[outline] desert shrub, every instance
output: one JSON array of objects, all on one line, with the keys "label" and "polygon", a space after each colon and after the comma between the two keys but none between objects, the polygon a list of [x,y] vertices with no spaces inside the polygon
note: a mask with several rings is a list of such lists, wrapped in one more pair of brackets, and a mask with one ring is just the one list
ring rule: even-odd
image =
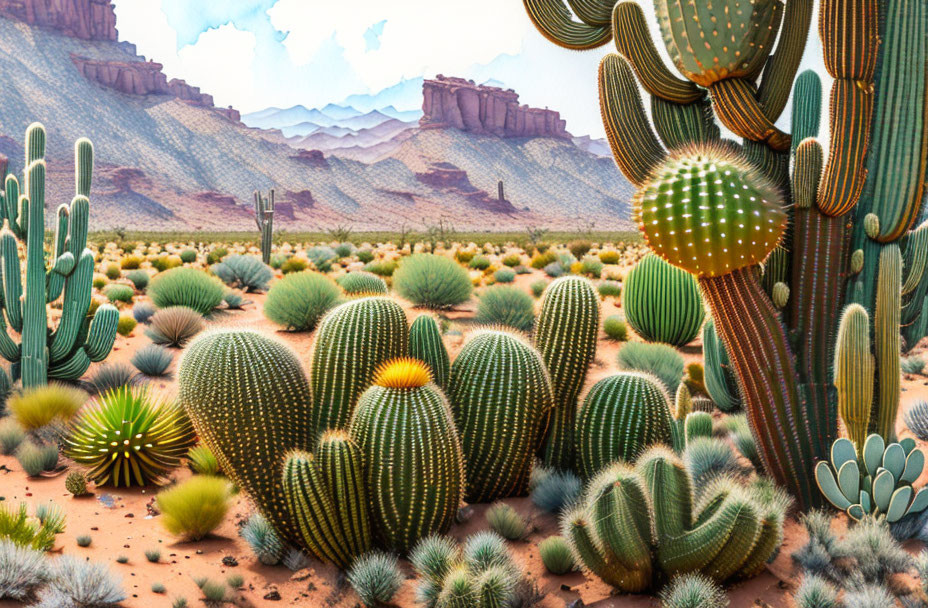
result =
[{"label": "desert shrub", "polygon": [[108,279],[112,281],[117,279],[121,277],[121,270],[119,266],[115,264],[109,264],[106,268],[104,273]]},{"label": "desert shrub", "polygon": [[98,290],[101,290],[107,285],[108,281],[106,277],[102,275],[95,275],[92,280],[92,287]]},{"label": "desert shrub", "polygon": [[372,552],[362,556],[354,562],[348,573],[348,580],[354,590],[366,607],[376,608],[389,605],[404,581],[404,577],[398,566],[398,561],[395,556],[380,552]]},{"label": "desert shrub", "polygon": [[592,243],[587,240],[579,239],[570,242],[567,244],[567,248],[575,258],[580,259],[588,253],[592,247]]},{"label": "desert shrub", "polygon": [[215,264],[220,261],[226,256],[228,255],[228,250],[223,247],[218,247],[209,252],[207,259],[207,264],[211,265]]},{"label": "desert shrub", "polygon": [[603,267],[603,263],[597,258],[588,256],[583,258],[580,263],[580,266],[577,274],[581,274],[595,278],[599,278],[602,273]]},{"label": "desert shrub", "polygon": [[548,264],[543,269],[546,275],[552,278],[557,278],[563,276],[567,272],[561,264],[555,261]]},{"label": "desert shrub", "polygon": [[137,380],[137,376],[136,372],[132,366],[124,363],[105,363],[98,366],[89,382],[95,394],[101,394],[106,393],[107,391],[134,385]]},{"label": "desert shrub", "polygon": [[200,444],[190,449],[187,455],[188,464],[193,472],[202,475],[221,475],[221,470],[220,465],[215,455],[207,446]]},{"label": "desert shrub", "polygon": [[233,310],[242,309],[245,303],[245,299],[239,292],[232,290],[228,290],[223,299],[228,309]]},{"label": "desert shrub", "polygon": [[308,259],[319,272],[328,272],[332,268],[332,263],[337,257],[336,253],[331,247],[325,246],[316,246],[306,251],[306,255]]},{"label": "desert shrub", "polygon": [[150,344],[140,349],[134,353],[130,361],[140,373],[146,376],[153,377],[159,377],[166,376],[173,360],[173,353],[168,349],[157,344]]},{"label": "desert shrub", "polygon": [[628,332],[626,322],[618,315],[611,315],[606,317],[603,323],[603,328],[605,333],[609,339],[617,341],[626,341],[628,337]]},{"label": "desert shrub", "polygon": [[300,272],[304,271],[309,268],[309,263],[307,259],[296,257],[287,258],[281,265],[280,269],[284,275]]},{"label": "desert shrub", "polygon": [[262,564],[271,566],[279,564],[284,554],[285,547],[283,542],[270,524],[262,515],[255,513],[249,517],[245,524],[241,529],[240,534],[250,547],[255,555]]},{"label": "desert shrub", "polygon": [[479,255],[472,257],[468,263],[469,268],[482,271],[487,269],[491,266],[491,261],[486,256],[482,255]]},{"label": "desert shrub", "polygon": [[928,441],[928,402],[919,400],[906,411],[904,416],[905,424],[920,441]]},{"label": "desert shrub", "polygon": [[0,454],[7,455],[11,455],[21,444],[25,438],[26,434],[23,428],[11,417],[0,419]]},{"label": "desert shrub", "polygon": [[201,315],[195,311],[185,306],[171,306],[160,310],[153,315],[148,328],[145,333],[155,344],[181,347],[204,328],[205,324]]},{"label": "desert shrub", "polygon": [[178,255],[182,263],[187,264],[193,263],[197,257],[197,252],[194,250],[189,248],[184,250]]},{"label": "desert shrub", "polygon": [[606,250],[600,252],[598,256],[600,261],[604,264],[611,265],[619,264],[618,263],[620,260],[620,254],[613,250]]},{"label": "desert shrub", "polygon": [[144,553],[147,561],[151,563],[159,563],[161,560],[161,551],[158,549],[147,549]]},{"label": "desert shrub", "polygon": [[345,258],[353,255],[355,248],[353,244],[349,242],[344,242],[339,244],[332,248],[335,254],[338,259]]},{"label": "desert shrub", "polygon": [[268,293],[263,308],[264,316],[276,324],[293,331],[311,331],[325,312],[337,304],[342,294],[341,290],[332,279],[314,271],[305,271],[300,273],[288,274],[274,284]]},{"label": "desert shrub", "polygon": [[34,517],[29,516],[26,503],[20,503],[16,508],[8,501],[0,501],[0,541],[7,541],[19,546],[41,551],[50,551],[54,545],[56,536],[64,530],[65,523],[63,514],[59,511],[47,515],[43,520],[36,516]]},{"label": "desert shrub", "polygon": [[120,261],[120,265],[121,269],[126,270],[134,270],[139,269],[143,260],[140,256],[132,254],[122,257]]},{"label": "desert shrub", "polygon": [[518,540],[524,538],[528,532],[528,526],[525,520],[513,507],[506,503],[502,502],[497,502],[490,507],[486,513],[486,518],[489,528],[507,540]]},{"label": "desert shrub", "polygon": [[19,545],[8,539],[0,539],[0,599],[13,600],[24,602],[31,598],[37,590],[47,582],[51,574],[49,564],[45,553],[32,547]]},{"label": "desert shrub", "polygon": [[273,277],[273,271],[257,257],[248,255],[231,255],[211,267],[213,273],[229,286],[248,292],[263,291],[267,290],[268,284]]},{"label": "desert shrub", "polygon": [[543,253],[539,253],[532,257],[530,264],[531,267],[538,270],[543,269],[550,264],[557,261],[557,256],[555,252],[550,250]]},{"label": "desert shrub", "polygon": [[127,598],[122,588],[120,579],[112,575],[104,564],[92,562],[67,555],[58,558],[54,563],[48,586],[41,594],[42,603],[38,606],[43,608],[47,607],[114,608]]},{"label": "desert shrub", "polygon": [[168,270],[181,266],[182,262],[180,258],[176,256],[163,255],[159,255],[149,259],[151,266],[156,269],[159,273],[163,273]]},{"label": "desert shrub", "polygon": [[543,564],[548,571],[556,575],[563,575],[573,571],[576,565],[570,546],[562,536],[553,536],[545,539],[538,546],[539,553]]},{"label": "desert shrub", "polygon": [[469,264],[474,257],[476,255],[474,251],[466,249],[460,249],[455,252],[455,258],[459,263],[464,264]]},{"label": "desert shrub", "polygon": [[523,331],[531,330],[534,324],[534,302],[529,295],[517,287],[505,286],[498,286],[487,289],[479,298],[476,319],[479,323],[493,325],[505,325]]},{"label": "desert shrub", "polygon": [[124,337],[128,337],[136,327],[138,323],[134,317],[126,315],[120,315],[117,325],[117,332]]},{"label": "desert shrub", "polygon": [[548,284],[545,280],[540,279],[529,284],[532,294],[535,298],[539,298],[543,293]]},{"label": "desert shrub", "polygon": [[542,510],[551,513],[557,513],[573,504],[579,496],[582,490],[582,483],[579,477],[570,472],[550,470],[537,466],[533,471],[532,490],[530,495],[533,504]]},{"label": "desert shrub", "polygon": [[662,603],[662,608],[726,608],[729,604],[728,598],[722,588],[706,575],[691,573],[676,576],[662,592],[660,596]]},{"label": "desert shrub", "polygon": [[516,275],[515,271],[509,268],[501,268],[494,273],[494,278],[496,282],[501,283],[511,283],[515,281]]},{"label": "desert shrub", "polygon": [[112,303],[120,302],[127,303],[131,303],[135,292],[132,286],[121,284],[113,283],[106,286],[103,290],[103,294]]},{"label": "desert shrub", "polygon": [[222,302],[226,290],[221,281],[199,270],[191,268],[177,268],[158,275],[152,280],[147,292],[155,306],[161,309],[176,306],[185,306],[203,315],[207,315]]},{"label": "desert shrub", "polygon": [[386,283],[382,278],[372,273],[363,271],[354,271],[339,277],[336,281],[346,294],[385,294],[389,291]]},{"label": "desert shrub", "polygon": [[620,282],[612,280],[605,280],[600,283],[597,288],[600,296],[604,299],[608,297],[619,298],[622,292],[622,285]]},{"label": "desert shrub", "polygon": [[365,265],[364,270],[383,277],[391,277],[398,267],[398,263],[394,260],[384,260],[377,262],[371,262]]},{"label": "desert shrub", "polygon": [[682,379],[684,371],[684,361],[682,357],[675,349],[668,345],[636,342],[629,342],[619,350],[617,359],[620,368],[627,370],[639,371],[651,374],[660,380],[671,395],[675,394],[677,387]]},{"label": "desert shrub", "polygon": [[356,251],[356,256],[361,263],[366,264],[374,260],[374,252],[367,248],[363,248]]},{"label": "desert shrub", "polygon": [[158,310],[150,304],[143,302],[135,304],[132,310],[132,314],[136,321],[143,324],[147,324],[151,318]]},{"label": "desert shrub", "polygon": [[228,481],[220,477],[205,475],[196,475],[173,487],[159,493],[157,497],[157,505],[162,514],[161,519],[163,525],[170,533],[180,537],[186,541],[200,540],[218,527],[225,517],[229,507],[230,487]]},{"label": "desert shrub", "polygon": [[512,253],[502,258],[502,264],[508,267],[513,268],[519,266],[522,262],[522,256],[516,253]]},{"label": "desert shrub", "polygon": [[141,291],[145,290],[148,285],[150,280],[150,276],[148,272],[144,270],[134,270],[127,273],[127,279],[132,282],[136,290]]},{"label": "desert shrub", "polygon": [[916,354],[912,356],[901,358],[901,369],[904,374],[922,374],[924,370],[926,363],[924,359]]},{"label": "desert shrub", "polygon": [[35,431],[54,422],[65,422],[75,415],[87,400],[88,396],[85,392],[75,388],[60,384],[52,383],[47,385],[26,389],[11,396],[8,402],[8,410],[13,419],[26,431]]},{"label": "desert shrub", "polygon": [[452,260],[446,257],[432,254],[414,254],[404,259],[394,274],[394,287],[399,294],[416,305],[435,309],[449,308],[467,301],[470,297],[473,289],[466,271]]},{"label": "desert shrub", "polygon": [[829,582],[821,577],[807,574],[803,578],[801,583],[794,596],[794,600],[798,608],[837,608],[841,605],[838,600],[838,590]]},{"label": "desert shrub", "polygon": [[[57,445],[53,444],[38,444],[31,440],[27,439],[21,443],[14,454],[19,464],[28,477],[35,477],[47,470],[53,469],[57,464],[58,456]],[[52,454],[54,457],[54,463],[52,466]]]}]

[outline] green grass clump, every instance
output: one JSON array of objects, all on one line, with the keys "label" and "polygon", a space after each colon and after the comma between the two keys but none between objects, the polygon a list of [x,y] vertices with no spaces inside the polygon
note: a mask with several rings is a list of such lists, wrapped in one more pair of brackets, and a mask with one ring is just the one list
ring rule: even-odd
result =
[{"label": "green grass clump", "polygon": [[721,587],[703,574],[685,574],[675,577],[667,587],[661,593],[662,608],[726,608],[729,604],[728,599]]},{"label": "green grass clump", "polygon": [[476,319],[479,323],[491,325],[504,325],[522,331],[530,331],[534,324],[534,303],[532,297],[519,288],[512,286],[496,286],[488,289],[479,297]]},{"label": "green grass clump", "polygon": [[133,299],[135,292],[134,288],[131,286],[117,283],[113,283],[106,286],[103,290],[103,295],[112,303],[122,302],[123,303],[131,303]]},{"label": "green grass clump", "polygon": [[144,270],[134,270],[127,273],[126,278],[134,284],[136,290],[140,291],[144,291],[148,285],[150,280],[150,276],[148,272]]},{"label": "green grass clump", "polygon": [[102,290],[106,286],[108,282],[107,278],[103,275],[95,275],[92,280],[92,287],[98,290]]},{"label": "green grass clump", "polygon": [[549,282],[542,279],[531,282],[530,287],[532,294],[535,298],[539,298],[543,293]]},{"label": "green grass clump", "polygon": [[26,434],[22,426],[11,417],[0,419],[0,454],[7,455],[13,454],[22,443],[25,438]]},{"label": "green grass clump", "polygon": [[110,264],[105,268],[105,273],[106,277],[110,280],[115,280],[121,277],[121,270],[119,266],[115,264]]},{"label": "green grass clump", "polygon": [[599,278],[602,273],[604,265],[597,257],[585,257],[580,262],[578,273],[584,275],[594,278]]},{"label": "green grass clump", "polygon": [[604,299],[608,297],[612,297],[617,299],[621,296],[622,290],[622,285],[619,281],[611,280],[604,280],[598,285],[597,289],[600,296]]},{"label": "green grass clump", "polygon": [[157,549],[146,549],[145,552],[145,556],[148,562],[153,563],[159,563],[161,559],[161,551]]},{"label": "green grass clump", "polygon": [[228,589],[225,583],[221,581],[215,581],[207,579],[203,583],[200,588],[204,595],[204,602],[208,605],[218,605],[225,602],[228,596]]},{"label": "green grass clump", "polygon": [[168,370],[172,364],[174,355],[169,349],[163,346],[155,344],[151,344],[142,348],[135,352],[130,361],[141,374],[151,377],[162,377],[168,375]]},{"label": "green grass clump", "polygon": [[29,517],[26,504],[22,502],[17,508],[3,500],[0,504],[0,540],[7,540],[18,546],[31,548],[36,550],[45,551],[51,550],[54,545],[56,536],[64,530],[65,522],[63,513],[59,510],[46,513],[44,519],[39,518],[38,514],[34,517]]},{"label": "green grass clump", "polygon": [[224,247],[217,247],[208,253],[207,258],[207,264],[212,265],[220,261],[229,254],[228,249]]},{"label": "green grass clump", "polygon": [[273,276],[273,271],[257,257],[248,255],[231,255],[211,267],[213,273],[228,286],[248,292],[265,291]]},{"label": "green grass clump", "polygon": [[543,564],[548,571],[556,575],[564,575],[574,570],[576,565],[573,555],[569,546],[565,539],[560,536],[553,536],[547,538],[538,545],[539,551]]},{"label": "green grass clump", "polygon": [[148,288],[147,292],[153,303],[159,308],[166,308],[174,306],[184,306],[196,311],[202,315],[207,315],[223,301],[226,290],[223,284],[220,280],[194,268],[174,268],[158,275],[152,280]]},{"label": "green grass clump", "polygon": [[315,246],[306,251],[306,255],[308,259],[319,272],[325,273],[331,270],[332,264],[337,258],[337,254],[331,247],[325,246]]},{"label": "green grass clump", "polygon": [[43,444],[38,444],[31,440],[24,440],[15,453],[15,457],[25,473],[30,477],[35,477],[46,471],[54,470],[57,466],[58,458],[58,448],[55,443]]},{"label": "green grass clump", "polygon": [[175,347],[182,347],[205,327],[204,320],[199,313],[185,306],[171,306],[156,312],[151,318],[145,333],[154,344]]},{"label": "green grass clump", "polygon": [[143,258],[137,255],[131,254],[125,256],[121,258],[120,263],[120,268],[124,270],[135,270],[140,268]]},{"label": "green grass clump", "polygon": [[342,295],[342,290],[333,280],[317,272],[307,271],[287,275],[272,286],[264,303],[263,312],[267,319],[291,331],[312,331],[325,312],[337,304]]},{"label": "green grass clump", "polygon": [[383,260],[381,261],[368,262],[363,269],[366,271],[382,277],[391,277],[398,267],[398,263],[394,260]]},{"label": "green grass clump", "polygon": [[152,592],[158,594],[162,594],[166,593],[166,589],[165,585],[159,582],[154,582],[151,587]]},{"label": "green grass clump", "polygon": [[156,269],[159,273],[163,273],[174,268],[181,266],[183,262],[178,256],[160,255],[159,256],[153,257],[149,259],[152,267]]},{"label": "green grass clump", "polygon": [[600,252],[598,256],[600,261],[604,264],[611,265],[619,264],[618,263],[620,260],[620,254],[613,250],[606,250]]},{"label": "green grass clump", "polygon": [[394,274],[393,282],[396,292],[417,306],[438,309],[450,308],[467,301],[471,295],[473,287],[466,270],[447,257],[431,254],[415,254],[404,259]]},{"label": "green grass clump", "polygon": [[262,564],[272,566],[280,563],[286,547],[276,531],[262,515],[255,513],[248,518],[240,533],[242,537],[248,544],[257,558]]},{"label": "green grass clump", "polygon": [[138,323],[135,318],[129,315],[120,315],[117,325],[117,331],[121,336],[128,337],[136,327]]},{"label": "green grass clump", "polygon": [[524,518],[510,505],[502,502],[498,502],[491,506],[486,513],[486,519],[490,529],[504,538],[508,540],[519,540],[525,537],[528,532],[528,526]]},{"label": "green grass clump", "polygon": [[169,532],[187,541],[194,541],[202,539],[220,525],[225,517],[229,507],[230,485],[224,478],[199,474],[157,495],[157,505],[162,514],[162,523]]},{"label": "green grass clump", "polygon": [[619,367],[626,370],[638,371],[651,374],[660,380],[665,386],[671,395],[675,394],[684,372],[684,361],[681,355],[671,346],[663,344],[632,342],[626,344],[619,350],[617,358]]},{"label": "green grass clump", "polygon": [[190,449],[187,455],[188,462],[191,469],[196,473],[202,475],[211,475],[215,476],[221,474],[220,466],[217,458],[207,446],[200,444]]},{"label": "green grass clump", "polygon": [[491,266],[491,261],[486,256],[482,255],[476,255],[469,260],[468,264],[469,268],[482,271],[487,269]]},{"label": "green grass clump", "polygon": [[60,384],[53,383],[47,385],[24,390],[11,396],[7,404],[8,410],[13,419],[26,431],[34,431],[44,427],[54,422],[64,423],[71,419],[84,404],[88,397],[87,393],[78,389]]},{"label": "green grass clump", "polygon": [[515,281],[516,276],[516,272],[510,268],[501,268],[494,273],[494,280],[498,283],[511,283]]},{"label": "green grass clump", "polygon": [[626,323],[619,315],[610,315],[603,321],[603,330],[610,339],[616,341],[626,341],[628,337],[628,331]]},{"label": "green grass clump", "polygon": [[241,589],[244,585],[244,577],[239,574],[231,574],[226,578],[226,582],[231,589]]},{"label": "green grass clump", "polygon": [[188,264],[192,263],[196,260],[197,256],[197,252],[193,249],[188,248],[181,251],[179,255],[180,259],[184,264]]},{"label": "green grass clump", "polygon": [[922,357],[917,355],[901,358],[901,369],[904,374],[922,374],[924,370],[926,363]]},{"label": "green grass clump", "polygon": [[130,386],[135,384],[137,380],[137,374],[134,368],[130,365],[123,363],[105,363],[97,367],[89,382],[95,394],[99,394],[126,386]]},{"label": "green grass clump", "polygon": [[356,560],[348,572],[348,580],[354,590],[365,606],[369,608],[377,608],[390,605],[392,600],[403,583],[404,577],[398,566],[398,562],[395,556],[379,552],[373,552],[364,555]]}]

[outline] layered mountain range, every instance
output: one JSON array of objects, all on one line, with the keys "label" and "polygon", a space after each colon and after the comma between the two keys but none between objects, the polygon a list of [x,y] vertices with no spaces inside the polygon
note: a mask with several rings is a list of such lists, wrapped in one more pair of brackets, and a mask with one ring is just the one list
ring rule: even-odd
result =
[{"label": "layered mountain range", "polygon": [[[118,41],[115,14],[108,0],[0,0],[0,68],[5,76],[0,92],[0,153],[9,157],[11,170],[21,170],[22,135],[30,122],[42,121],[48,129],[50,205],[69,200],[73,189],[72,141],[86,135],[95,142],[97,161],[91,208],[92,227],[155,230],[253,230],[251,195],[255,189],[278,189],[277,228],[291,232],[349,224],[356,230],[420,229],[444,219],[462,230],[520,230],[529,225],[569,229],[582,217],[603,229],[627,229],[631,188],[603,152],[602,142],[572,136],[556,111],[522,106],[516,93],[494,82],[480,85],[461,79],[440,76],[429,80],[406,80],[376,95],[358,95],[321,108],[271,108],[243,116],[233,108],[217,108],[208,92],[164,74],[162,66],[139,55],[132,44]],[[497,182],[503,181],[505,197],[497,197]],[[417,88],[421,105],[411,105]]]}]

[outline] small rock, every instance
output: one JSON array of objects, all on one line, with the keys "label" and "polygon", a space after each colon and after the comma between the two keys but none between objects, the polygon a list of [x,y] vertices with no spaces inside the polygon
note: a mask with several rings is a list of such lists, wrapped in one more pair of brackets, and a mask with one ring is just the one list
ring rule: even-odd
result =
[{"label": "small rock", "polygon": [[296,581],[302,581],[306,580],[312,576],[312,572],[309,568],[305,568],[293,573],[289,580]]},{"label": "small rock", "polygon": [[238,562],[236,558],[232,556],[224,556],[222,559],[222,564],[229,567],[234,567],[238,565]]},{"label": "small rock", "polygon": [[280,601],[281,599],[280,593],[276,589],[271,591],[264,595],[263,599],[270,601]]}]

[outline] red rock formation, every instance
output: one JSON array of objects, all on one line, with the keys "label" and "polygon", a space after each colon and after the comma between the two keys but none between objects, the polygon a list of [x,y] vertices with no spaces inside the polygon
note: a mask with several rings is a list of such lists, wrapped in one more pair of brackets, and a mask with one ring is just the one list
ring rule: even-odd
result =
[{"label": "red rock formation", "polygon": [[319,168],[330,168],[328,162],[325,158],[323,152],[317,149],[310,150],[300,149],[296,155],[289,156],[290,158],[307,166]]},{"label": "red rock formation", "polygon": [[[286,197],[290,204],[291,208],[295,205],[301,208],[311,208],[315,206],[315,200],[311,190],[301,190],[296,192],[290,191],[286,192]],[[275,211],[277,208],[275,205]]]},{"label": "red rock formation", "polygon": [[510,214],[516,212],[516,209],[508,200],[490,196],[486,191],[476,188],[469,180],[467,172],[449,163],[442,162],[431,164],[426,172],[416,174],[417,180],[431,187],[463,196],[473,206],[496,213]]},{"label": "red rock formation", "polygon": [[518,94],[512,90],[506,90],[496,87],[477,85],[472,81],[459,78],[438,75],[435,80],[425,80],[423,84],[423,116],[420,120],[421,128],[453,128],[474,133],[493,135],[500,137],[541,137],[570,138],[570,134],[566,131],[566,121],[562,120],[556,111],[520,105]]},{"label": "red rock formation", "polygon": [[29,24],[54,29],[66,35],[86,40],[117,40],[116,19],[113,6],[109,0],[0,0],[0,16],[15,19]]}]

